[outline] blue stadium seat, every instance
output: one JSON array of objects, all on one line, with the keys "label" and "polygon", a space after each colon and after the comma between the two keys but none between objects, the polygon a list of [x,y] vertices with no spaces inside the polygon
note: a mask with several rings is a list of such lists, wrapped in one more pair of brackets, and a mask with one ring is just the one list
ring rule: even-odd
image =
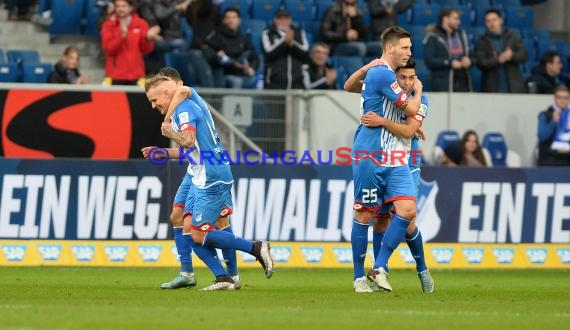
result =
[{"label": "blue stadium seat", "polygon": [[491,7],[492,5],[491,0],[465,0],[464,3],[471,6],[472,7],[478,6],[485,7]]},{"label": "blue stadium seat", "polygon": [[506,26],[511,27],[522,28],[533,27],[534,22],[533,13],[533,9],[529,7],[504,7]]},{"label": "blue stadium seat", "polygon": [[535,44],[535,40],[527,38],[523,38],[522,41],[527,51],[528,57],[527,55],[528,61],[534,61],[538,60],[537,55],[536,47]]},{"label": "blue stadium seat", "polygon": [[51,34],[69,35],[78,34],[81,32],[81,22],[84,5],[84,0],[67,0],[65,1],[51,1],[51,15],[53,22],[48,28],[48,32]]},{"label": "blue stadium seat", "polygon": [[312,1],[297,0],[295,1],[285,1],[285,5],[291,14],[293,21],[298,23],[305,22],[309,22],[314,20],[315,14],[315,8]]},{"label": "blue stadium seat", "polygon": [[411,24],[420,25],[426,25],[434,23],[437,23],[439,14],[441,9],[441,6],[437,4],[428,5],[422,4],[414,4],[412,7],[412,11]]},{"label": "blue stadium seat", "polygon": [[476,45],[476,44],[479,39],[485,32],[485,27],[476,26],[474,27],[467,27],[464,29],[468,36],[469,41],[471,45]]},{"label": "blue stadium seat", "polygon": [[186,85],[193,85],[196,80],[192,77],[189,69],[188,64],[190,60],[188,53],[175,52],[177,53],[164,53],[165,66],[176,68],[175,69],[179,72],[182,79]]},{"label": "blue stadium seat", "polygon": [[100,16],[101,11],[101,7],[97,5],[97,0],[86,0],[84,4],[83,13],[82,17],[85,23],[81,28],[81,33],[85,35],[96,36],[98,37],[100,34],[100,30],[98,25],[98,21]]},{"label": "blue stadium seat", "polygon": [[526,38],[537,40],[544,39],[550,39],[551,37],[550,31],[549,31],[545,29],[541,29],[527,28],[522,30],[523,36]]},{"label": "blue stadium seat", "polygon": [[366,1],[361,1],[357,3],[357,6],[360,12],[362,13],[363,21],[366,27],[370,27],[371,21],[371,16],[370,14],[368,5]]},{"label": "blue stadium seat", "polygon": [[473,87],[474,92],[481,92],[482,87],[482,74],[480,69],[473,65],[470,69]]},{"label": "blue stadium seat", "polygon": [[180,17],[180,25],[184,38],[189,43],[187,44],[191,44],[193,39],[193,30],[192,28],[185,17]]},{"label": "blue stadium seat", "polygon": [[264,53],[262,43],[261,41],[262,31],[252,31],[250,34],[250,38],[255,49],[258,54],[263,55]]},{"label": "blue stadium seat", "polygon": [[[272,21],[275,15],[275,13],[280,6],[280,2],[275,1],[271,0],[255,0],[252,5],[252,19],[259,19],[268,21]],[[292,16],[293,20],[296,19]]]},{"label": "blue stadium seat", "polygon": [[248,19],[251,17],[250,12],[250,1],[248,0],[224,0],[219,6],[221,6],[219,8],[220,16],[226,9],[231,8],[236,8],[239,10],[241,19],[244,20],[244,19]]},{"label": "blue stadium seat", "polygon": [[1,48],[0,50],[0,64],[4,64],[5,62],[4,52]]},{"label": "blue stadium seat", "polygon": [[488,152],[493,166],[507,166],[507,157],[508,149],[506,141],[502,133],[498,132],[489,132],[484,135],[482,144],[482,148],[487,150]]},{"label": "blue stadium seat", "polygon": [[439,133],[436,140],[436,143],[433,150],[433,163],[437,165],[441,163],[441,159],[444,154],[444,149],[448,146],[453,145],[459,143],[461,138],[458,132],[454,130],[444,130]]},{"label": "blue stadium seat", "polygon": [[537,49],[537,59],[539,60],[542,55],[548,51],[556,51],[558,50],[555,43],[554,44],[553,40],[548,39],[546,40],[540,40],[536,41]]},{"label": "blue stadium seat", "polygon": [[[412,15],[412,9],[410,8],[405,11],[397,14],[397,21],[399,25],[406,25],[410,23]],[[419,3],[417,0],[415,3]]]},{"label": "blue stadium seat", "polygon": [[521,4],[520,0],[494,0],[494,2],[495,6],[502,7],[502,8],[509,7],[520,7],[521,5]]},{"label": "blue stadium seat", "polygon": [[485,20],[484,15],[487,10],[492,8],[489,6],[474,6],[473,9],[473,26],[478,27],[485,27]]},{"label": "blue stadium seat", "polygon": [[[461,1],[459,0],[431,0],[431,3],[434,4],[438,4],[443,7],[450,7],[459,6],[461,5]],[[418,3],[416,0],[414,3]]]},{"label": "blue stadium seat", "polygon": [[[416,65],[416,73],[418,77],[421,81],[423,85],[424,89],[422,90],[427,91],[431,90],[431,72],[426,65],[424,60],[417,58],[415,59]],[[413,52],[413,48],[412,47],[412,53],[415,53]]]},{"label": "blue stadium seat", "polygon": [[49,76],[52,70],[52,65],[44,63],[42,64],[35,64],[23,63],[23,73],[22,82],[27,83],[46,83]]},{"label": "blue stadium seat", "polygon": [[359,69],[364,65],[363,58],[356,56],[332,56],[331,61],[334,67],[337,68],[342,67],[346,71],[348,75],[350,75]]},{"label": "blue stadium seat", "polygon": [[404,28],[414,36],[420,36],[424,37],[426,34],[426,26],[422,25],[408,25],[404,27]]},{"label": "blue stadium seat", "polygon": [[419,35],[421,36],[412,35],[412,53],[413,57],[419,59],[424,57],[424,46],[423,42],[424,36]]},{"label": "blue stadium seat", "polygon": [[17,64],[26,63],[35,64],[39,63],[39,55],[37,51],[33,50],[10,50],[6,52],[8,62]]},{"label": "blue stadium seat", "polygon": [[264,20],[252,19],[248,19],[246,20],[242,20],[241,23],[241,31],[245,33],[249,33],[253,31],[261,31],[265,29],[268,25],[266,21]]},{"label": "blue stadium seat", "polygon": [[316,15],[316,21],[320,23],[327,10],[334,4],[334,2],[330,0],[317,0],[315,1]]},{"label": "blue stadium seat", "polygon": [[305,30],[306,33],[309,33],[313,35],[313,41],[320,41],[321,39],[320,26],[321,28],[321,22],[315,21],[311,21],[313,22],[304,22],[301,27]]},{"label": "blue stadium seat", "polygon": [[17,64],[13,63],[7,63],[3,64],[0,64],[0,82],[6,82],[4,83],[13,82],[18,82],[19,72]]}]

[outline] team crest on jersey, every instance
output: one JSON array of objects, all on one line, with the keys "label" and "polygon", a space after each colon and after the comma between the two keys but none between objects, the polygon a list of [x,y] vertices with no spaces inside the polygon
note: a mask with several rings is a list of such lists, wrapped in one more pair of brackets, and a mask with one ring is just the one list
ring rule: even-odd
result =
[{"label": "team crest on jersey", "polygon": [[189,126],[189,124],[187,123],[185,123],[181,125],[180,128],[181,131],[185,131]]},{"label": "team crest on jersey", "polygon": [[392,86],[390,86],[394,93],[398,94],[402,92],[402,91],[397,81],[394,82],[390,85]]},{"label": "team crest on jersey", "polygon": [[182,124],[190,122],[189,121],[189,114],[186,112],[181,112],[183,113],[178,114],[178,118],[180,123]]}]

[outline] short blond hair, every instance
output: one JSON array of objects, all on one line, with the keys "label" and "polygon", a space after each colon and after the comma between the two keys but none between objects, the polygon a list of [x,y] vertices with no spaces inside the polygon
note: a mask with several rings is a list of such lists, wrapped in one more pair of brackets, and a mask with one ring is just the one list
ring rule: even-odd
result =
[{"label": "short blond hair", "polygon": [[171,78],[163,75],[156,75],[146,79],[145,84],[145,92],[147,92],[152,88],[163,82],[168,81],[173,81]]}]

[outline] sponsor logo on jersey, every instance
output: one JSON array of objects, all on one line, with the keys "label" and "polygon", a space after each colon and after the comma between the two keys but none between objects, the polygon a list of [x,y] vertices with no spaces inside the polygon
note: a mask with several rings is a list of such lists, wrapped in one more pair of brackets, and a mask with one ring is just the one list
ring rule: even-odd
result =
[{"label": "sponsor logo on jersey", "polygon": [[[392,90],[395,94],[398,94],[402,92],[402,91],[397,81],[396,81],[394,82],[393,82],[390,86]],[[403,98],[402,100],[404,100]]]}]

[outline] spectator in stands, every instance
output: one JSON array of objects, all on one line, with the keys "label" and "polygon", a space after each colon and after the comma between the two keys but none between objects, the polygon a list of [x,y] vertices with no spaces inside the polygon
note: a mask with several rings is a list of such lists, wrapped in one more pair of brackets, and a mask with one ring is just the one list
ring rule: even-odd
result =
[{"label": "spectator in stands", "polygon": [[259,64],[259,58],[248,35],[240,31],[241,20],[239,10],[235,8],[229,8],[224,11],[222,18],[222,26],[209,34],[204,42],[203,51],[214,72],[215,82],[215,87],[244,88],[252,88],[255,82],[255,74]]},{"label": "spectator in stands", "polygon": [[541,58],[540,62],[532,71],[532,75],[529,79],[528,86],[533,86],[534,90],[529,89],[529,93],[548,94],[553,94],[557,87],[563,85],[568,85],[568,82],[561,79],[560,75],[562,71],[562,64],[560,56],[557,52],[551,51],[547,51]]},{"label": "spectator in stands", "polygon": [[7,10],[8,14],[8,20],[14,21],[17,20],[30,20],[31,16],[31,12],[30,11],[31,7],[35,4],[35,0],[4,0],[5,9]]},{"label": "spectator in stands", "polygon": [[558,86],[554,93],[554,103],[546,110],[541,112],[538,117],[538,155],[537,166],[570,166],[570,92],[568,88],[563,86]]},{"label": "spectator in stands", "polygon": [[485,14],[486,33],[478,39],[475,49],[475,54],[477,65],[482,72],[482,92],[517,93],[526,93],[526,88],[523,76],[519,66],[527,61],[527,51],[518,35],[512,31],[503,27],[503,22],[502,13],[496,9],[488,9]]},{"label": "spectator in stands", "polygon": [[265,29],[262,33],[262,44],[265,60],[265,66],[264,85],[266,89],[299,89],[303,88],[303,80],[301,66],[308,62],[309,44],[304,30],[292,26],[292,20],[289,11],[283,8],[279,8],[276,12],[272,25]]},{"label": "spectator in stands", "polygon": [[467,35],[460,27],[460,11],[456,9],[445,9],[440,12],[438,24],[434,26],[429,26],[425,41],[424,56],[426,64],[431,71],[432,75],[432,91],[440,91],[470,92],[473,91],[471,75],[469,70],[472,65],[472,60]]},{"label": "spectator in stands", "polygon": [[371,25],[370,30],[372,34],[372,39],[376,41],[384,30],[390,26],[394,25],[398,25],[397,15],[405,11],[412,6],[414,0],[368,0],[368,5],[371,18]]},{"label": "spectator in stands", "polygon": [[463,161],[463,156],[464,156],[462,148],[457,144],[453,144],[448,146],[444,149],[444,153],[441,160],[441,165],[443,166],[447,166],[454,167],[462,165]]},{"label": "spectator in stands", "polygon": [[145,67],[143,55],[150,53],[153,49],[154,45],[154,40],[160,39],[160,28],[156,26],[149,28],[148,23],[142,19],[137,14],[133,13],[133,0],[115,0],[114,3],[115,10],[113,15],[104,22],[101,33],[102,45],[106,55],[106,66],[105,70],[106,76],[112,79],[112,84],[117,85],[135,85],[139,79],[145,77]]},{"label": "spectator in stands", "polygon": [[469,130],[464,133],[460,143],[460,146],[463,152],[463,160],[460,164],[470,167],[483,167],[487,166],[485,158],[481,147],[479,143],[479,139],[477,134],[474,130]]},{"label": "spectator in stands", "polygon": [[180,22],[183,15],[189,7],[191,0],[185,0],[181,1],[177,0],[159,0],[153,2],[151,8],[157,23],[160,27],[160,34],[161,38],[155,41],[155,51],[164,53],[173,51],[184,52],[190,47],[190,43],[184,37]]},{"label": "spectator in stands", "polygon": [[331,5],[325,14],[321,26],[321,36],[322,40],[331,45],[333,55],[340,56],[366,56],[367,46],[365,42],[366,38],[366,29],[362,14],[356,5],[357,0],[342,0]]},{"label": "spectator in stands", "polygon": [[79,50],[75,45],[71,45],[66,47],[63,53],[62,59],[55,64],[53,69],[51,73],[48,78],[48,83],[71,84],[86,84],[87,80],[86,77],[81,75],[78,69],[80,58]]},{"label": "spectator in stands", "polygon": [[330,48],[325,42],[315,42],[312,47],[309,55],[310,59],[308,64],[303,64],[302,68],[304,89],[337,89],[337,71],[330,65],[328,63]]}]

